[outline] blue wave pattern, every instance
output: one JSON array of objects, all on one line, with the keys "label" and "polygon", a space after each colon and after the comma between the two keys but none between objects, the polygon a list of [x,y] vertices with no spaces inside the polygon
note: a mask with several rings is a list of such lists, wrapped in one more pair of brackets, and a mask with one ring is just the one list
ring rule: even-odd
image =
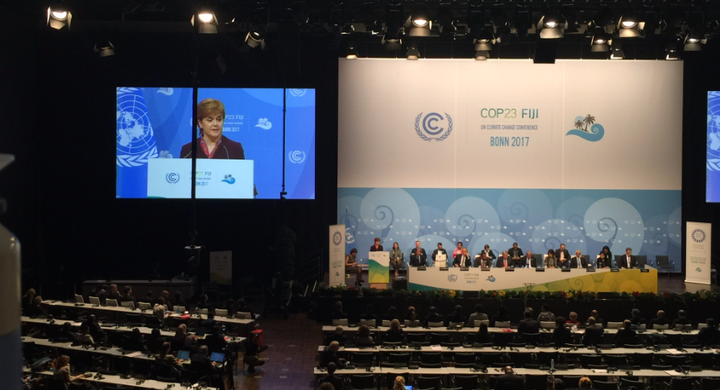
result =
[{"label": "blue wave pattern", "polygon": [[440,242],[450,255],[459,240],[473,254],[479,253],[487,243],[496,255],[510,247],[516,241],[523,250],[544,253],[564,243],[572,254],[578,249],[594,258],[604,245],[608,245],[614,254],[623,254],[626,247],[632,247],[634,254],[647,256],[649,265],[653,265],[657,255],[668,255],[674,262],[676,272],[681,270],[681,191],[639,190],[473,189],[434,189],[338,188],[338,223],[346,224],[348,238],[347,251],[354,247],[358,249],[360,259],[366,258],[374,237],[379,237],[387,251],[397,241],[407,260],[415,240],[419,240],[429,256]]},{"label": "blue wave pattern", "polygon": [[591,126],[590,131],[586,131],[578,129],[573,129],[567,132],[566,135],[574,135],[584,139],[592,142],[596,142],[602,139],[604,135],[604,127],[597,123]]}]

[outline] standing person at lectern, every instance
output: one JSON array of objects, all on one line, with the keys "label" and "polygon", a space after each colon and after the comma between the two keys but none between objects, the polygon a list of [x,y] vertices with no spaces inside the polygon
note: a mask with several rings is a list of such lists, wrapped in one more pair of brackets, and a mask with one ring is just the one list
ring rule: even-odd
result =
[{"label": "standing person at lectern", "polygon": [[375,237],[374,241],[374,245],[370,247],[370,252],[377,251],[383,251],[384,249],[382,245],[380,243],[381,241],[379,237]]},{"label": "standing person at lectern", "polygon": [[484,254],[485,252],[486,257],[492,260],[496,258],[496,256],[490,248],[488,244],[485,244],[483,251]]},{"label": "standing person at lectern", "polygon": [[467,248],[463,248],[462,252],[455,257],[453,262],[453,266],[456,267],[464,268],[472,266],[471,265],[471,260],[468,254]]},{"label": "standing person at lectern", "polygon": [[411,250],[410,261],[410,265],[415,267],[420,266],[427,266],[427,255],[425,249],[421,247],[420,241],[415,241],[415,248]]},{"label": "standing person at lectern", "polygon": [[522,249],[518,247],[518,243],[514,242],[512,246],[512,248],[508,249],[508,253],[512,260],[519,260],[523,257],[523,253]]},{"label": "standing person at lectern", "polygon": [[628,247],[626,249],[626,254],[624,255],[620,258],[620,262],[617,266],[622,269],[639,268],[637,260],[632,254],[632,248]]},{"label": "standing person at lectern", "polygon": [[399,248],[399,243],[394,241],[393,247],[390,252],[389,257],[390,262],[392,265],[395,272],[395,277],[399,276],[398,275],[398,271],[402,265],[404,256],[402,252]]},{"label": "standing person at lectern", "polygon": [[209,159],[245,159],[244,151],[241,143],[232,140],[223,135],[223,125],[225,117],[225,108],[223,103],[215,99],[209,98],[201,101],[197,107],[197,124],[200,129],[200,137],[196,140],[182,146],[180,154],[181,158],[192,158],[192,143],[197,141],[196,152],[196,158]]},{"label": "standing person at lectern", "polygon": [[510,259],[507,251],[503,251],[501,257],[498,258],[496,263],[496,267],[499,268],[507,268],[508,266],[512,266],[511,259]]},{"label": "standing person at lectern", "polygon": [[560,248],[555,251],[555,256],[559,262],[564,259],[569,261],[570,257],[569,251],[566,248],[565,244],[561,242],[560,247]]},{"label": "standing person at lectern", "polygon": [[[442,247],[442,243],[439,242],[437,245],[437,249],[433,251],[431,258],[432,258],[434,264],[437,260],[437,256],[439,255],[443,255],[445,256],[445,260],[446,262],[448,258],[447,255],[447,251]],[[462,243],[458,242],[459,247],[462,247]],[[456,250],[455,249],[454,253],[458,251]],[[453,258],[455,257],[454,255]]]}]

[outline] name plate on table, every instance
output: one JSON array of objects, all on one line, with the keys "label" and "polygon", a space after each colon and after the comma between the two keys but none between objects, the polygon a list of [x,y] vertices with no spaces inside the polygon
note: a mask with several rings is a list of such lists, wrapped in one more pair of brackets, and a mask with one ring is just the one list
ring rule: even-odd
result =
[{"label": "name plate on table", "polygon": [[648,269],[642,268],[644,269],[640,269],[640,272],[643,273],[649,273],[650,270]]},{"label": "name plate on table", "polygon": [[568,268],[563,268],[562,267],[561,272],[570,272],[572,271]]},{"label": "name plate on table", "polygon": [[425,271],[426,269],[426,267],[424,266],[418,266],[417,269],[419,271]]},{"label": "name plate on table", "polygon": [[460,267],[460,271],[469,271],[469,267]]},{"label": "name plate on table", "polygon": [[439,267],[439,270],[442,271],[448,271],[449,268],[446,266],[444,267]]},{"label": "name plate on table", "polygon": [[613,268],[612,267],[611,272],[618,272],[621,270],[618,268]]},{"label": "name plate on table", "polygon": [[490,271],[490,268],[488,267],[481,267],[481,271]]},{"label": "name plate on table", "polygon": [[586,272],[595,272],[596,270],[596,269],[592,267],[588,267],[587,269],[586,267]]},{"label": "name plate on table", "polygon": [[545,268],[543,267],[539,268],[534,269],[537,271],[535,272],[545,272]]},{"label": "name plate on table", "polygon": [[506,269],[505,267],[505,272],[514,272],[515,268],[514,270],[514,267],[507,267]]}]

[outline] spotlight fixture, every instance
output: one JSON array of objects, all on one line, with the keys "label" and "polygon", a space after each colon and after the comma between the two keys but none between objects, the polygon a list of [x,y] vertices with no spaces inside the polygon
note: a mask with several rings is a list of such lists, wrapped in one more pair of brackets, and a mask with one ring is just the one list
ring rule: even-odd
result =
[{"label": "spotlight fixture", "polygon": [[600,28],[597,28],[591,40],[591,52],[595,53],[600,52],[608,52],[610,47],[612,44],[612,38]]},{"label": "spotlight fixture", "polygon": [[666,60],[678,60],[680,59],[677,45],[677,42],[673,41],[667,43],[665,48],[666,54]]},{"label": "spotlight fixture", "polygon": [[355,43],[351,42],[352,43],[348,43],[346,51],[346,59],[356,59],[360,56]]},{"label": "spotlight fixture", "polygon": [[408,46],[408,49],[406,54],[406,58],[409,60],[418,60],[420,56],[419,50],[417,46],[418,45],[412,44]]},{"label": "spotlight fixture", "polygon": [[402,49],[402,41],[396,31],[392,34],[389,30],[382,38],[382,45],[386,51],[396,51]]},{"label": "spotlight fixture", "polygon": [[492,30],[492,27],[486,27],[481,29],[474,41],[476,51],[484,51],[486,52],[492,50],[493,45],[496,43],[496,38]]},{"label": "spotlight fixture", "polygon": [[60,30],[66,27],[69,30],[71,26],[72,17],[72,13],[65,7],[61,5],[54,6],[48,7],[47,12],[47,17],[46,24],[53,29]]},{"label": "spotlight fixture", "polygon": [[564,33],[568,26],[566,19],[562,15],[555,13],[548,13],[541,18],[537,25],[537,29],[539,32],[541,39],[558,39],[563,37]]},{"label": "spotlight fixture", "polygon": [[101,58],[104,57],[114,56],[115,55],[114,46],[110,41],[105,40],[100,43],[95,45],[94,50]]},{"label": "spotlight fixture", "polygon": [[487,60],[489,56],[489,51],[477,50],[475,52],[475,57],[474,55],[475,60],[480,61],[485,61]]},{"label": "spotlight fixture", "polygon": [[406,22],[406,25],[408,29],[408,35],[415,37],[425,37],[430,35],[432,24],[426,4],[419,4],[414,7],[412,13]]},{"label": "spotlight fixture", "polygon": [[261,51],[265,49],[265,43],[264,34],[262,30],[257,28],[254,28],[246,34],[245,39],[245,43],[248,47],[252,49],[260,46]]},{"label": "spotlight fixture", "polygon": [[641,21],[637,15],[630,13],[624,13],[618,20],[617,26],[618,34],[619,38],[634,38],[641,37],[644,33],[645,22]]},{"label": "spotlight fixture", "polygon": [[687,52],[696,52],[702,50],[701,45],[706,43],[706,39],[704,35],[697,30],[693,29],[685,35],[684,40],[684,45],[683,49]]},{"label": "spotlight fixture", "polygon": [[620,40],[616,39],[612,44],[612,49],[610,57],[610,59],[616,60],[617,59],[624,59],[624,52],[622,48],[622,44]]},{"label": "spotlight fixture", "polygon": [[[207,8],[203,8],[203,9],[196,13],[191,19],[191,24],[197,28],[197,32],[201,34],[216,34],[218,31],[218,21],[214,13]],[[197,20],[197,27],[196,25],[196,18]]]}]

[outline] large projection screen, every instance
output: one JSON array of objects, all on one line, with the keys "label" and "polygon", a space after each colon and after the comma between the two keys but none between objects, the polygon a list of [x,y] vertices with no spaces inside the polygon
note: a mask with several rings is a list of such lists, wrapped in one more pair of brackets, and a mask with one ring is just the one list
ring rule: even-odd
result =
[{"label": "large projection screen", "polygon": [[557,61],[554,65],[534,64],[530,61],[506,60],[479,62],[471,60],[429,60],[339,59],[338,223],[346,224],[348,249],[357,247],[362,258],[377,236],[387,250],[397,241],[407,258],[417,239],[429,253],[440,243],[451,250],[459,240],[475,255],[488,243],[496,254],[516,243],[524,250],[542,254],[564,243],[573,255],[576,249],[594,258],[606,244],[618,256],[631,246],[635,255],[645,255],[653,265],[656,255],[669,255],[680,271],[681,235],[682,107],[683,63],[654,61]]}]

